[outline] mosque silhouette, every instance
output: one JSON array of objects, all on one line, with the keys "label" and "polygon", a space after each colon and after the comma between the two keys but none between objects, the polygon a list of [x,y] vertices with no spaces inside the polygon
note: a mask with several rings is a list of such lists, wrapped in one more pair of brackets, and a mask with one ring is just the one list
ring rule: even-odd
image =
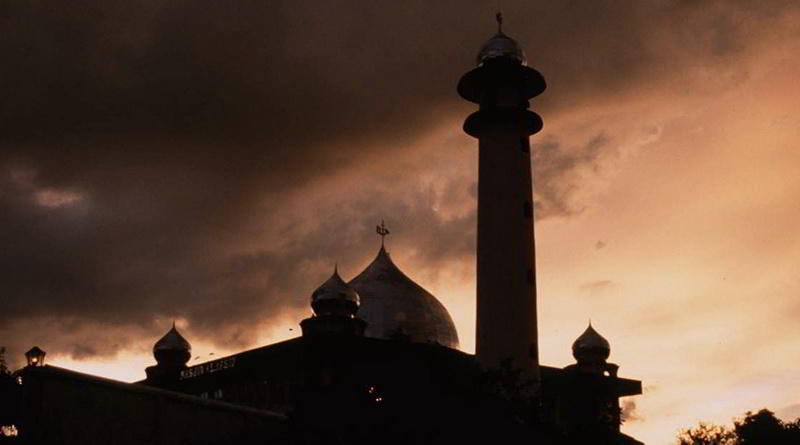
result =
[{"label": "mosque silhouette", "polygon": [[374,260],[348,283],[336,271],[310,295],[312,316],[300,322],[302,336],[188,367],[192,347],[174,325],[152,348],[157,364],[146,369],[147,379],[129,384],[44,365],[44,351],[31,351],[28,366],[2,379],[3,400],[9,401],[0,414],[0,425],[14,425],[17,436],[3,439],[21,443],[172,444],[323,444],[353,444],[504,443],[514,439],[539,444],[641,444],[621,431],[620,397],[641,394],[641,381],[617,377],[618,366],[609,362],[610,344],[590,324],[571,346],[576,363],[563,368],[539,365],[530,137],[542,129],[542,119],[529,108],[529,101],[547,88],[542,74],[527,66],[519,44],[502,32],[502,18],[498,16],[498,31],[479,51],[476,67],[461,77],[457,93],[480,107],[464,122],[464,131],[479,140],[476,355],[461,352],[455,325],[443,304],[399,269],[383,242],[388,230],[383,223],[376,228],[382,243]]}]

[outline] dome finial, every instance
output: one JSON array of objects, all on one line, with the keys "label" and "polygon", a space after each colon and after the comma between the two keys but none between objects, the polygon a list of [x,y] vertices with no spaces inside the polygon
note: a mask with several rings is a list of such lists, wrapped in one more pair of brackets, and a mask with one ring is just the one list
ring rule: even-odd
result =
[{"label": "dome finial", "polygon": [[502,12],[498,10],[495,17],[498,25],[498,34],[502,34],[502,30],[503,18]]},{"label": "dome finial", "polygon": [[384,220],[382,218],[380,226],[376,226],[376,231],[381,237],[381,247],[383,248],[384,246],[385,236],[391,233],[390,232],[387,228],[386,228]]}]

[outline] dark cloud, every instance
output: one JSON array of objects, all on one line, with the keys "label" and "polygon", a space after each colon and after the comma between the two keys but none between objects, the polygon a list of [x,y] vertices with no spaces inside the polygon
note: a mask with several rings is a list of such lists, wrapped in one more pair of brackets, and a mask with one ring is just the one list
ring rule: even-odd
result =
[{"label": "dark cloud", "polygon": [[[178,316],[191,320],[193,334],[226,345],[243,346],[254,340],[253,326],[291,310],[303,310],[308,293],[323,279],[332,257],[346,264],[365,264],[375,247],[365,235],[380,217],[398,221],[397,246],[413,251],[413,260],[428,270],[473,253],[474,211],[444,217],[431,200],[474,200],[472,181],[454,180],[442,194],[402,188],[404,175],[379,198],[367,191],[377,180],[366,180],[360,189],[337,190],[337,199],[319,202],[292,218],[280,216],[289,204],[303,209],[303,197],[293,194],[343,175],[367,175],[376,163],[391,163],[410,155],[400,150],[452,115],[465,115],[473,108],[455,96],[455,82],[471,65],[479,44],[491,34],[493,11],[482,2],[375,1],[356,5],[342,2],[226,2],[79,0],[65,4],[32,0],[10,0],[0,4],[0,55],[0,296],[0,338],[18,353],[38,338],[78,358],[112,354],[120,348],[141,347],[140,335],[158,335],[161,319]],[[546,74],[550,88],[534,105],[546,116],[639,86],[672,83],[681,69],[698,63],[716,67],[747,48],[770,19],[779,15],[786,2],[615,2],[611,5],[587,1],[560,3],[511,2],[506,4],[507,30],[527,48],[531,64]],[[535,143],[537,218],[576,213],[572,199],[578,171],[595,168],[612,136],[600,134],[580,147],[568,147],[552,135]]]},{"label": "dark cloud", "polygon": [[566,147],[551,137],[532,145],[533,154],[532,158],[534,175],[535,207],[537,220],[554,216],[570,216],[583,210],[576,208],[572,198],[574,193],[579,187],[580,175],[584,170],[598,171],[600,159],[614,154],[613,150],[609,150],[608,144],[612,141],[604,132],[596,135],[582,146],[578,147]]}]

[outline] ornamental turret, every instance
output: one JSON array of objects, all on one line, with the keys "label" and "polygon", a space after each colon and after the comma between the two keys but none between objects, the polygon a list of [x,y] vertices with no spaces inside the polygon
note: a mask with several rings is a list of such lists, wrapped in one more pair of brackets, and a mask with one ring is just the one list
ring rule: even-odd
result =
[{"label": "ornamental turret", "polygon": [[610,346],[608,341],[593,328],[590,322],[586,329],[574,342],[572,346],[573,355],[578,363],[602,363],[610,356]]},{"label": "ornamental turret", "polygon": [[498,14],[498,32],[484,44],[478,55],[478,67],[465,74],[458,83],[458,92],[462,98],[479,105],[479,110],[471,114],[464,123],[464,131],[479,140],[477,274],[477,301],[476,354],[478,361],[485,367],[495,367],[510,359],[513,367],[520,368],[533,383],[533,392],[538,391],[539,381],[538,343],[536,307],[536,279],[534,259],[534,225],[531,164],[529,137],[542,129],[542,119],[529,109],[529,100],[543,92],[547,85],[539,72],[527,66],[525,56],[518,43],[502,32],[502,17]]},{"label": "ornamental turret", "polygon": [[159,365],[174,366],[185,366],[191,357],[191,344],[179,333],[173,321],[172,328],[160,339],[156,342],[153,348],[153,354],[156,360]]},{"label": "ornamental turret", "polygon": [[360,305],[360,298],[358,294],[354,289],[347,285],[338,274],[338,268],[335,268],[331,277],[311,294],[311,306],[316,316],[339,316],[349,318],[353,318],[357,312]]},{"label": "ornamental turret", "polygon": [[612,376],[617,376],[618,365],[606,362],[610,355],[610,345],[608,341],[594,329],[590,322],[586,329],[574,342],[572,346],[572,352],[577,363],[574,367],[582,372]]},{"label": "ornamental turret", "polygon": [[357,292],[343,280],[338,273],[336,266],[332,275],[311,294],[311,306],[314,314],[300,323],[302,330],[303,336],[313,336],[333,334],[358,335],[363,335],[366,322],[356,317],[360,304],[360,298]]},{"label": "ornamental turret", "polygon": [[170,387],[179,380],[181,371],[187,368],[186,364],[191,357],[191,344],[179,333],[173,321],[171,329],[153,345],[153,354],[157,364],[145,369],[147,376],[146,383],[152,385],[166,388]]},{"label": "ornamental turret", "polygon": [[[557,417],[567,433],[572,436],[572,443],[600,443],[598,438],[611,437],[615,440],[602,443],[618,443],[621,422],[620,397],[637,395],[642,393],[641,382],[618,377],[618,365],[607,362],[611,351],[609,341],[596,331],[590,322],[587,328],[572,344],[572,351],[577,363],[566,366],[561,377],[564,390],[559,396]],[[624,443],[639,443],[632,441]]]}]

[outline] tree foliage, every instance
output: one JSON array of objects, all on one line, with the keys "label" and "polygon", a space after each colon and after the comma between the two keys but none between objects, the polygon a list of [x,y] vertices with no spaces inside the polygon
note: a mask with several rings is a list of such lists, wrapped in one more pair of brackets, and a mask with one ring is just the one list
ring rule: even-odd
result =
[{"label": "tree foliage", "polygon": [[1,348],[0,346],[0,375],[10,375],[11,373],[7,366],[5,359],[5,355],[6,349],[3,345]]},{"label": "tree foliage", "polygon": [[678,445],[800,445],[800,417],[792,422],[785,422],[775,417],[774,413],[765,408],[755,413],[749,411],[740,419],[735,420],[733,428],[700,422],[696,427],[682,430],[678,436]]},{"label": "tree foliage", "polygon": [[736,437],[734,431],[729,428],[715,424],[700,422],[696,427],[688,429],[682,430],[678,437],[678,441],[679,445],[734,445]]}]

